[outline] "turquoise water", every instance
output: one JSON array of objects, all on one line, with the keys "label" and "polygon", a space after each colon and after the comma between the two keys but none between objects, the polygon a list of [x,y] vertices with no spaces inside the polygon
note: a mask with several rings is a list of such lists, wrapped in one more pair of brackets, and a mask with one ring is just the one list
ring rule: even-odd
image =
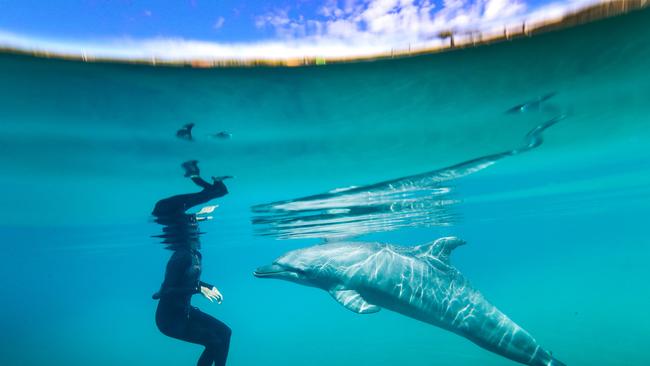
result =
[{"label": "turquoise water", "polygon": [[[205,175],[235,175],[212,221],[201,223],[205,280],[214,282],[226,297],[220,306],[196,296],[193,303],[233,328],[229,365],[515,365],[457,335],[389,311],[360,316],[343,308],[322,291],[286,282],[255,279],[251,271],[289,250],[319,243],[316,238],[288,240],[256,235],[251,206],[416,174],[519,146],[526,132],[561,111],[569,116],[545,133],[545,144],[525,154],[509,157],[482,171],[451,182],[454,222],[449,226],[409,227],[357,237],[414,246],[444,235],[458,235],[469,243],[453,253],[453,263],[486,297],[568,365],[649,365],[650,241],[646,233],[650,191],[650,76],[648,72],[650,11],[644,11],[559,32],[479,48],[397,60],[303,68],[192,69],[83,63],[0,54],[0,166],[0,230],[3,264],[0,268],[2,290],[0,360],[1,365],[37,365],[194,364],[202,348],[162,336],[154,324],[155,303],[149,296],[159,287],[168,255],[151,236],[161,231],[149,214],[159,198],[196,190],[182,175],[180,162],[197,158]],[[508,108],[550,92],[558,93],[539,110],[513,115],[504,113]],[[194,143],[177,139],[174,132],[186,122],[196,122]],[[214,140],[207,135],[224,130],[234,134],[230,140]]]}]

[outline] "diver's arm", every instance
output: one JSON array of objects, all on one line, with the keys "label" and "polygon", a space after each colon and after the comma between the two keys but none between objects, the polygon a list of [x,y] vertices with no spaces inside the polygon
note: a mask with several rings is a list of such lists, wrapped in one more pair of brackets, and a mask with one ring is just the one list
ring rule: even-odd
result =
[{"label": "diver's arm", "polygon": [[207,298],[207,299],[211,301],[216,300],[220,305],[223,299],[223,296],[217,288],[217,287],[211,284],[201,281],[199,281],[200,290],[203,296]]},{"label": "diver's arm", "polygon": [[211,288],[215,287],[215,286],[206,282],[200,281],[199,282],[199,286],[206,287],[211,289]]}]

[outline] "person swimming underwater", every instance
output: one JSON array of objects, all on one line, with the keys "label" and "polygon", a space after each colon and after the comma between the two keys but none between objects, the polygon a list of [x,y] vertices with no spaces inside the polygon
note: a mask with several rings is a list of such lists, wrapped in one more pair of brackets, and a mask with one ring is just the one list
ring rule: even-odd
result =
[{"label": "person swimming underwater", "polygon": [[158,303],[155,319],[158,329],[167,336],[188,342],[203,345],[205,349],[198,360],[197,366],[222,366],[226,364],[230,344],[231,330],[227,325],[191,305],[191,296],[199,293],[212,302],[216,301],[220,304],[224,298],[216,287],[200,280],[202,268],[198,222],[203,218],[193,214],[185,213],[188,209],[216,198],[226,195],[228,191],[223,181],[231,176],[212,177],[213,183],[208,183],[199,176],[200,172],[196,161],[188,161],[182,165],[185,171],[185,176],[190,178],[194,183],[203,188],[200,192],[178,195],[163,199],[157,202],[152,213],[157,223],[163,225],[163,234],[155,236],[161,238],[164,245],[173,252],[167,264],[164,279],[159,291],[152,296]]}]

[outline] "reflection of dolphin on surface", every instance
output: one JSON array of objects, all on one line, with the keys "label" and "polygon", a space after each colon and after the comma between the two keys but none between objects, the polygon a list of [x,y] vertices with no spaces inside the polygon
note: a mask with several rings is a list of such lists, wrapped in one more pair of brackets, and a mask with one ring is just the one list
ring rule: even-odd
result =
[{"label": "reflection of dolphin on surface", "polygon": [[456,333],[486,349],[515,361],[532,366],[560,366],[565,365],[554,359],[549,352],[541,348],[530,334],[516,324],[487,301],[462,275],[448,260],[452,250],[465,242],[453,237],[439,239],[431,243],[413,247],[402,247],[376,243],[340,242],[291,251],[276,260],[270,265],[258,268],[254,275],[261,278],[276,278],[322,289],[329,292],[333,298],[349,310],[361,314],[373,313],[385,308]]},{"label": "reflection of dolphin on surface", "polygon": [[209,136],[213,138],[224,139],[228,139],[232,138],[232,134],[226,131],[219,131],[221,132],[214,133]]},{"label": "reflection of dolphin on surface", "polygon": [[512,113],[510,114],[518,113],[522,113],[540,109],[541,103],[546,101],[556,95],[556,92],[552,92],[541,96],[534,100],[529,101],[515,106],[507,110],[506,113]]},{"label": "reflection of dolphin on surface", "polygon": [[450,197],[451,187],[445,186],[443,182],[463,177],[487,168],[503,158],[523,153],[539,146],[543,142],[542,135],[545,130],[565,118],[564,114],[560,115],[534,127],[525,137],[523,145],[518,148],[473,159],[441,169],[363,186],[338,189],[329,192],[296,199],[276,202],[254,206],[252,210],[257,215],[253,217],[253,223],[257,225],[257,234],[282,238],[334,238],[347,237],[375,232],[394,230],[405,227],[447,226],[453,223],[456,217],[449,209],[458,202]]}]

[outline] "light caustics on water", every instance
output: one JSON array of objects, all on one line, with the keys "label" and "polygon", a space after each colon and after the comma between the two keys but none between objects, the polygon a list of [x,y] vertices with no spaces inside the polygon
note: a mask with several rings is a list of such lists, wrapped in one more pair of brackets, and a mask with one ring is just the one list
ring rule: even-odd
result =
[{"label": "light caustics on water", "polygon": [[447,226],[456,222],[458,215],[451,210],[460,200],[453,198],[453,188],[450,181],[475,173],[491,166],[503,158],[523,153],[540,146],[543,141],[541,133],[566,117],[562,114],[536,126],[527,134],[521,147],[514,149],[473,159],[444,168],[428,172],[367,185],[335,189],[329,192],[296,199],[252,206],[254,214],[253,221],[258,235],[276,237],[280,239],[317,238],[331,239],[358,236],[371,233],[396,230],[401,228],[415,227]]}]

